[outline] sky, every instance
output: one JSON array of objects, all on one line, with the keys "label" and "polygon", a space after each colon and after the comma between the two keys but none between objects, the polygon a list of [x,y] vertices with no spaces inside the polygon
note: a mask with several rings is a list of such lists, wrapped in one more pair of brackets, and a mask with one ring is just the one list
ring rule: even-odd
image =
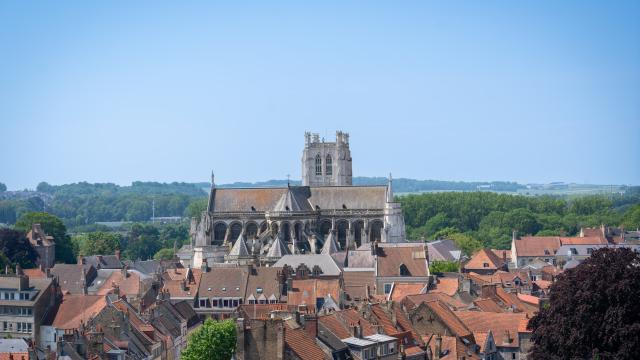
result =
[{"label": "sky", "polygon": [[241,2],[77,1],[1,1],[0,6],[0,180],[12,190],[34,187],[43,180],[55,185],[82,181],[128,184],[134,181],[208,181],[212,169],[219,183],[300,177],[300,161],[305,131],[318,132],[330,142],[338,129],[350,132],[354,176],[381,176],[464,181],[517,181],[523,183],[569,182],[599,184],[640,184],[640,1],[403,1]]}]

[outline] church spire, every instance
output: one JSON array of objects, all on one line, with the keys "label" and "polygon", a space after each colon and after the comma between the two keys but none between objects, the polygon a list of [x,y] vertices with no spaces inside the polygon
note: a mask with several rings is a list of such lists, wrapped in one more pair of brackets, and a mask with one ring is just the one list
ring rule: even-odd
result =
[{"label": "church spire", "polygon": [[392,175],[393,174],[389,173],[387,188],[387,203],[395,202],[394,201],[393,197],[392,184]]}]

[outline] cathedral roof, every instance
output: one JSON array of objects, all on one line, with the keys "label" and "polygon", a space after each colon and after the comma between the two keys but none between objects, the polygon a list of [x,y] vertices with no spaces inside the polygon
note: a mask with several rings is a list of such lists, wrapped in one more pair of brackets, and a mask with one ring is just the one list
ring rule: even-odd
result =
[{"label": "cathedral roof", "polygon": [[310,204],[308,200],[309,194],[308,188],[304,187],[288,187],[285,193],[282,194],[282,195],[274,207],[272,211],[278,211],[282,212],[287,211],[299,212],[310,211],[314,211]]},{"label": "cathedral roof", "polygon": [[335,253],[339,252],[339,249],[334,236],[333,231],[330,231],[326,238],[325,242],[321,251],[321,254],[331,255]]},{"label": "cathedral roof", "polygon": [[235,243],[228,255],[231,256],[241,257],[245,257],[250,256],[250,255],[245,242],[244,235],[241,233]]},{"label": "cathedral roof", "polygon": [[293,209],[297,206],[303,209],[309,207],[314,210],[318,208],[322,210],[341,209],[383,209],[386,202],[386,186],[328,186],[320,187],[294,186],[296,187],[272,188],[214,188],[210,195],[213,205],[213,212],[217,213],[224,212],[251,212],[255,211],[262,212],[274,210],[283,197],[287,198],[287,192],[291,192],[292,201],[289,207]]},{"label": "cathedral roof", "polygon": [[269,250],[267,254],[267,257],[272,258],[281,258],[282,256],[291,254],[289,250],[285,244],[282,241],[279,236],[276,236],[276,237]]}]

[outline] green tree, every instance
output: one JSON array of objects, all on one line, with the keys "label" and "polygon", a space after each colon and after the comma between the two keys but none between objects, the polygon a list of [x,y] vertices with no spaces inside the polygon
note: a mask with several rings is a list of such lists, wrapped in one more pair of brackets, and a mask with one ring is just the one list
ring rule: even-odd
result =
[{"label": "green tree", "polygon": [[77,251],[78,255],[86,256],[93,255],[97,255],[114,254],[116,249],[120,249],[122,238],[120,234],[111,232],[105,232],[100,231],[79,235],[74,237],[73,242],[77,242]]},{"label": "green tree", "polygon": [[446,272],[458,272],[459,270],[459,263],[454,261],[433,261],[429,263],[429,269],[431,273]]},{"label": "green tree", "polygon": [[640,204],[639,204],[632,207],[624,214],[623,221],[623,225],[628,229],[636,229],[640,228]]},{"label": "green tree", "polygon": [[7,188],[5,184],[0,182],[0,192],[4,192],[8,189]]},{"label": "green tree", "polygon": [[207,209],[208,202],[208,198],[199,198],[199,199],[192,201],[186,208],[184,214],[187,217],[191,218],[196,217],[200,217],[203,211]]},{"label": "green tree", "polygon": [[4,265],[11,265],[20,264],[22,267],[27,268],[34,267],[38,256],[36,252],[30,244],[24,233],[24,232],[6,228],[0,228],[0,254],[4,257],[0,259]]},{"label": "green tree", "polygon": [[160,249],[158,252],[157,251],[153,257],[154,260],[169,260],[173,259],[174,255],[173,249],[171,248],[162,248],[164,249]]},{"label": "green tree", "polygon": [[157,228],[150,224],[134,223],[127,235],[125,255],[128,258],[132,260],[139,259],[150,259],[156,252],[162,248],[159,239],[159,232]]},{"label": "green tree", "polygon": [[456,245],[464,254],[468,256],[472,256],[476,251],[482,248],[482,243],[478,240],[466,234],[456,233],[458,234],[453,234],[449,235],[448,239],[453,240]]},{"label": "green tree", "polygon": [[234,322],[230,320],[220,321],[214,321],[208,318],[204,324],[190,335],[187,347],[182,351],[181,358],[185,360],[200,360],[204,359],[221,360],[226,360],[231,359],[236,347],[236,328]]},{"label": "green tree", "polygon": [[21,216],[17,221],[15,225],[15,229],[27,232],[31,230],[32,224],[40,224],[45,233],[54,237],[55,245],[56,261],[60,262],[71,263],[75,263],[75,257],[73,252],[73,248],[70,237],[66,232],[66,228],[63,222],[55,216],[45,212],[30,212]]}]

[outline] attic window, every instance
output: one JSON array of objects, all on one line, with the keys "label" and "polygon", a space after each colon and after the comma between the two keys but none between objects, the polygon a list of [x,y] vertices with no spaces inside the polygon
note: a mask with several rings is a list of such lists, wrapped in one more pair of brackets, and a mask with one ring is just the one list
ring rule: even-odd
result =
[{"label": "attic window", "polygon": [[257,293],[260,294],[263,292],[263,288],[261,287],[257,287],[256,290]]},{"label": "attic window", "polygon": [[346,204],[342,204],[342,208],[344,209],[348,209],[347,208]]},{"label": "attic window", "polygon": [[238,287],[235,288],[237,292],[238,291],[241,289]]},{"label": "attic window", "polygon": [[487,262],[483,263],[483,267],[486,268],[490,267],[489,266],[489,263],[485,263]]},{"label": "attic window", "polygon": [[570,248],[571,254],[573,255],[577,255],[578,253],[576,248]]},{"label": "attic window", "polygon": [[411,275],[406,265],[402,264],[401,264],[399,268],[400,277],[401,276],[409,276]]},{"label": "attic window", "polygon": [[226,287],[222,287],[222,291],[226,291]]},{"label": "attic window", "polygon": [[256,210],[257,209],[253,206],[251,206],[251,210],[255,212]]},{"label": "attic window", "polygon": [[289,206],[285,206],[285,210],[287,211],[291,211],[290,210]]},{"label": "attic window", "polygon": [[210,287],[206,290],[211,291],[212,291],[212,288]]},{"label": "attic window", "polygon": [[550,253],[548,249],[545,249],[544,252],[545,255],[549,255]]},{"label": "attic window", "polygon": [[319,211],[320,209],[321,208],[317,205],[316,204],[315,209]]}]

